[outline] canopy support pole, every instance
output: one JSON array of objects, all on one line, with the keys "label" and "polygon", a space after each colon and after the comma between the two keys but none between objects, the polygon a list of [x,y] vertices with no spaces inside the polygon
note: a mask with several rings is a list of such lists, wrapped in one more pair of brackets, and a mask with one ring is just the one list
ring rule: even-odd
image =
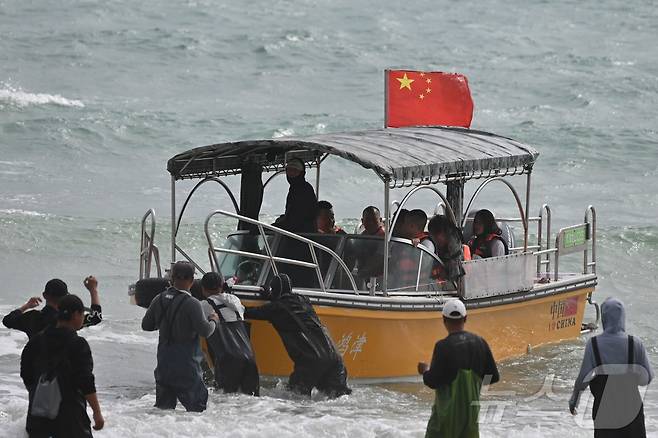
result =
[{"label": "canopy support pole", "polygon": [[321,161],[319,158],[315,160],[317,165],[316,170],[316,199],[319,200],[320,198],[320,173]]},{"label": "canopy support pole", "polygon": [[528,167],[527,171],[525,201],[525,213],[523,216],[525,221],[524,234],[524,252],[526,252],[528,248],[529,228],[529,219],[530,199],[531,175],[532,167]]},{"label": "canopy support pole", "polygon": [[172,174],[171,181],[171,264],[170,269],[173,268],[173,265],[176,261],[176,215],[175,192],[175,178]]},{"label": "canopy support pole", "polygon": [[390,196],[390,180],[388,177],[383,180],[385,185],[384,192],[384,203],[385,225],[384,248],[384,254],[383,275],[381,288],[384,296],[387,296],[387,285],[389,266],[388,259],[389,261],[389,245],[391,229],[390,228],[391,221]]},{"label": "canopy support pole", "polygon": [[446,183],[447,188],[446,191],[446,196],[452,210],[454,214],[455,221],[458,227],[462,223],[463,215],[464,184],[463,180],[453,180]]}]

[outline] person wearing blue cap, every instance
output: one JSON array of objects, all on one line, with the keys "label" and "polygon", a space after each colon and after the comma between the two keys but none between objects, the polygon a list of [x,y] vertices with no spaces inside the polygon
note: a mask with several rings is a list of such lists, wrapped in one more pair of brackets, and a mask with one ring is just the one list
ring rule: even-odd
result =
[{"label": "person wearing blue cap", "polygon": [[424,384],[435,391],[435,401],[426,431],[426,438],[449,437],[454,438],[474,438],[479,436],[478,418],[479,414],[479,397],[482,384],[496,383],[500,378],[493,355],[486,341],[480,337],[464,330],[467,314],[464,303],[458,299],[450,299],[444,303],[442,311],[444,325],[449,335],[435,344],[431,365],[423,362],[418,362],[418,371],[423,377]]},{"label": "person wearing blue cap", "polygon": [[[59,301],[69,294],[67,286],[65,282],[59,279],[51,279],[46,283],[44,291],[42,295],[46,305],[39,311],[31,310],[38,307],[42,300],[40,297],[31,297],[24,305],[8,314],[3,319],[3,324],[8,328],[22,331],[27,334],[29,339],[46,328],[55,325],[57,318],[57,312]],[[83,282],[90,294],[91,298],[91,309],[85,309],[83,327],[86,327],[99,324],[102,320],[102,310],[100,304],[97,279],[93,276],[87,276]]]}]

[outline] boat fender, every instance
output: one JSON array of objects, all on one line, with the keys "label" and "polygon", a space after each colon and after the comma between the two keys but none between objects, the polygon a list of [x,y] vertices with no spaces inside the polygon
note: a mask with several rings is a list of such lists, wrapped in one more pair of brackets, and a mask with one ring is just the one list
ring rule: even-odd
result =
[{"label": "boat fender", "polygon": [[[135,300],[137,305],[144,308],[148,308],[152,300],[159,294],[167,289],[170,285],[169,280],[165,278],[146,278],[138,281],[135,285]],[[192,296],[200,300],[204,299],[201,292],[201,287],[199,278],[195,280],[190,292]]]}]

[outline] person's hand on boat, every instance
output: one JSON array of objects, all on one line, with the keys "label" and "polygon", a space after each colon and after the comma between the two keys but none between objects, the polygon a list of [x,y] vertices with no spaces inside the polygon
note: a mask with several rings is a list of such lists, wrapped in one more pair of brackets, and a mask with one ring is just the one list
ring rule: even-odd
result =
[{"label": "person's hand on boat", "polygon": [[422,375],[423,373],[430,369],[428,364],[423,362],[419,362],[417,367],[418,371],[418,374]]},{"label": "person's hand on boat", "polygon": [[26,310],[34,308],[38,306],[39,306],[42,301],[43,300],[39,297],[35,296],[28,299],[28,300],[24,305],[20,307],[21,312],[25,312]]},{"label": "person's hand on boat", "polygon": [[418,238],[413,238],[412,241],[413,246],[416,247],[420,244],[420,239]]}]

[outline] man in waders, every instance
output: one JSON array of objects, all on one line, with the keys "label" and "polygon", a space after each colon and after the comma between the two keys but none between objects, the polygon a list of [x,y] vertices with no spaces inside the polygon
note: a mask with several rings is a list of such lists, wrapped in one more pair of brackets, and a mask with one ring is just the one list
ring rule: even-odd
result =
[{"label": "man in waders", "polygon": [[238,297],[224,290],[225,283],[221,274],[214,272],[207,272],[201,280],[202,294],[207,299],[201,302],[205,314],[210,315],[214,312],[219,316],[219,324],[207,341],[214,365],[215,385],[226,393],[234,393],[239,391],[248,395],[259,396],[259,376],[254,354],[244,316],[244,307]]},{"label": "man in waders", "polygon": [[643,402],[637,386],[647,386],[653,378],[653,372],[649,363],[644,346],[640,340],[625,333],[625,310],[622,302],[614,298],[607,298],[602,305],[602,321],[604,332],[589,339],[586,345],[584,358],[569,403],[570,412],[575,416],[580,394],[588,385],[594,397],[592,415],[595,429],[594,434],[595,438],[618,437],[646,437],[643,408]]},{"label": "man in waders", "polygon": [[293,293],[290,278],[283,273],[274,277],[270,286],[270,296],[271,302],[256,308],[246,308],[245,317],[249,319],[266,320],[272,324],[280,336],[287,351],[294,364],[294,368],[288,383],[288,389],[297,393],[310,396],[314,387],[330,397],[336,397],[352,393],[347,384],[347,373],[342,358],[325,328],[322,324],[307,297]]},{"label": "man in waders", "polygon": [[436,394],[431,416],[427,426],[425,438],[468,438],[479,437],[478,419],[479,411],[479,397],[482,384],[496,383],[500,377],[491,351],[485,340],[478,336],[464,330],[466,319],[466,308],[460,299],[451,299],[445,303],[442,311],[444,325],[448,333],[447,337],[437,342],[434,349],[431,365],[422,362],[418,363],[418,373],[422,374],[425,385],[435,390]]},{"label": "man in waders", "polygon": [[178,400],[189,411],[201,412],[206,408],[208,393],[202,378],[201,362],[202,356],[199,336],[209,337],[215,329],[219,317],[213,312],[207,318],[203,312],[201,302],[191,296],[189,291],[194,281],[194,266],[187,262],[178,262],[173,265],[171,272],[171,279],[173,286],[156,296],[151,303],[142,321],[142,329],[146,331],[159,330],[159,340],[157,354],[157,366],[154,373],[156,382],[156,407],[163,409],[175,409]]}]

